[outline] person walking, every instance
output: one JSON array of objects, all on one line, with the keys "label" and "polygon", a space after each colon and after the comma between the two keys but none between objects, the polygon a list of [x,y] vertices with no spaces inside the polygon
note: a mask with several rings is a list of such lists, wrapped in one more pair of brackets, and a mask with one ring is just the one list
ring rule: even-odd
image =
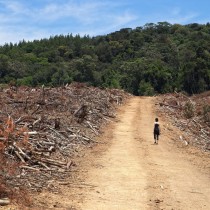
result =
[{"label": "person walking", "polygon": [[160,133],[160,126],[158,118],[155,118],[154,129],[154,144],[158,144],[159,137]]}]

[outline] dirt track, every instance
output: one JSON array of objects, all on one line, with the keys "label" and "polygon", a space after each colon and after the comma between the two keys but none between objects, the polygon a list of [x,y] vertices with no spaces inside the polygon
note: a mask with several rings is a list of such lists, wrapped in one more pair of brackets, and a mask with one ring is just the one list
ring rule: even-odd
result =
[{"label": "dirt track", "polygon": [[143,98],[137,97],[130,100],[130,102],[123,108],[119,114],[119,121],[114,126],[111,140],[111,144],[107,150],[93,162],[92,167],[88,173],[88,177],[86,181],[89,185],[96,186],[94,189],[84,191],[84,200],[81,208],[85,210],[122,210],[163,209],[181,209],[185,210],[190,209],[210,209],[210,163],[205,165],[209,167],[204,168],[201,157],[197,157],[189,154],[178,148],[171,139],[170,136],[177,135],[176,131],[165,129],[167,123],[160,120],[162,127],[162,134],[158,145],[154,145],[152,133],[154,119],[156,115],[154,111],[154,103],[152,98]]},{"label": "dirt track", "polygon": [[146,97],[132,97],[128,103],[120,108],[116,122],[112,122],[106,129],[104,134],[100,140],[102,143],[97,146],[81,158],[82,162],[79,172],[79,178],[69,180],[70,184],[64,185],[58,194],[46,192],[41,193],[38,197],[34,197],[34,201],[39,207],[33,209],[57,209],[68,210],[72,209],[93,210],[154,210],[158,209],[179,210],[186,210],[190,209],[199,210],[203,209],[210,210],[210,155],[185,145],[179,140],[179,131],[168,123],[163,116],[159,116],[162,133],[158,146],[153,143],[153,134],[152,134],[154,119],[157,115],[154,109],[154,98]]}]

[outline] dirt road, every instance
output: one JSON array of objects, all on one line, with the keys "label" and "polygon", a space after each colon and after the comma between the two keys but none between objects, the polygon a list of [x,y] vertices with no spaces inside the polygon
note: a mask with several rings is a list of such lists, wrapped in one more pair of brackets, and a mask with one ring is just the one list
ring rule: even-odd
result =
[{"label": "dirt road", "polygon": [[154,103],[153,98],[146,97],[144,98],[137,97],[131,99],[127,105],[119,112],[119,121],[114,124],[112,136],[109,148],[101,154],[96,156],[91,165],[92,167],[88,172],[86,183],[94,188],[84,190],[83,194],[84,198],[83,203],[79,206],[84,210],[124,210],[165,209],[176,210],[181,209],[185,210],[192,209],[198,210],[205,209],[210,209],[210,164],[203,166],[202,157],[189,154],[178,148],[170,137],[177,135],[175,128],[166,129],[168,123],[160,117],[160,122],[162,125],[162,134],[158,145],[154,145],[152,132],[154,119],[157,115],[154,111]]},{"label": "dirt road", "polygon": [[[58,193],[50,192],[43,192],[33,198],[35,204],[34,209],[80,210],[157,210],[161,209],[168,210],[210,210],[210,154],[204,153],[189,146],[184,145],[179,139],[180,132],[163,117],[154,112],[155,102],[153,97],[134,97],[129,100],[127,104],[121,107],[118,113],[117,121],[112,123],[106,128],[103,136],[99,138],[100,144],[86,153],[85,157],[81,157],[81,161],[78,174],[74,177],[74,172],[70,179],[66,181],[67,184],[62,186]],[[162,134],[158,145],[153,144],[153,125],[155,117],[159,117],[161,125]],[[50,183],[56,186],[56,183]]]}]

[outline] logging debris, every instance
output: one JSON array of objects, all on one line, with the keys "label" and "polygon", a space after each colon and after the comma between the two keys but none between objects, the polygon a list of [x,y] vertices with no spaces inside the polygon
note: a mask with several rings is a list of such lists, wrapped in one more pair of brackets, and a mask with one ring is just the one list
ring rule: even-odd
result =
[{"label": "logging debris", "polygon": [[205,151],[210,151],[210,91],[204,93],[188,96],[182,93],[178,93],[176,92],[159,96],[156,105],[158,105],[157,109],[163,114],[167,116],[168,120],[175,126],[179,128],[184,134],[178,138],[186,145],[190,144],[198,147]]},{"label": "logging debris", "polygon": [[[7,184],[16,188],[23,186],[30,190],[37,191],[44,189],[55,190],[51,180],[65,180],[71,170],[76,164],[73,160],[74,157],[80,156],[81,151],[88,147],[90,147],[96,143],[95,137],[101,134],[100,128],[111,119],[115,117],[115,109],[117,105],[121,105],[130,95],[122,90],[110,89],[103,89],[94,87],[90,87],[83,84],[75,83],[63,87],[53,88],[45,87],[39,88],[19,87],[14,90],[11,88],[2,90],[0,96],[0,153],[4,153],[7,160],[19,163],[18,170],[12,175],[0,173],[6,180]],[[3,203],[8,201],[0,201]]]}]

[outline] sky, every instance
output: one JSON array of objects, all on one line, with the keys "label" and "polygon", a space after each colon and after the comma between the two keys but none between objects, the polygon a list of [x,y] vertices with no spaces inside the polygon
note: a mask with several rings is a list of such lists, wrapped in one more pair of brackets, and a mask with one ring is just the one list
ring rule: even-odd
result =
[{"label": "sky", "polygon": [[72,34],[74,35],[79,34],[82,36],[87,35],[91,36],[104,35],[117,31],[123,28],[131,28],[135,29],[136,27],[143,26],[148,23],[156,23],[166,21],[172,24],[178,23],[183,25],[191,23],[196,23],[205,24],[210,21],[210,14],[209,10],[210,6],[210,0],[101,0],[103,1],[97,0],[0,0],[0,45],[4,45],[6,43],[17,43],[22,40],[29,41],[38,40],[44,38],[48,38],[51,36]]}]

